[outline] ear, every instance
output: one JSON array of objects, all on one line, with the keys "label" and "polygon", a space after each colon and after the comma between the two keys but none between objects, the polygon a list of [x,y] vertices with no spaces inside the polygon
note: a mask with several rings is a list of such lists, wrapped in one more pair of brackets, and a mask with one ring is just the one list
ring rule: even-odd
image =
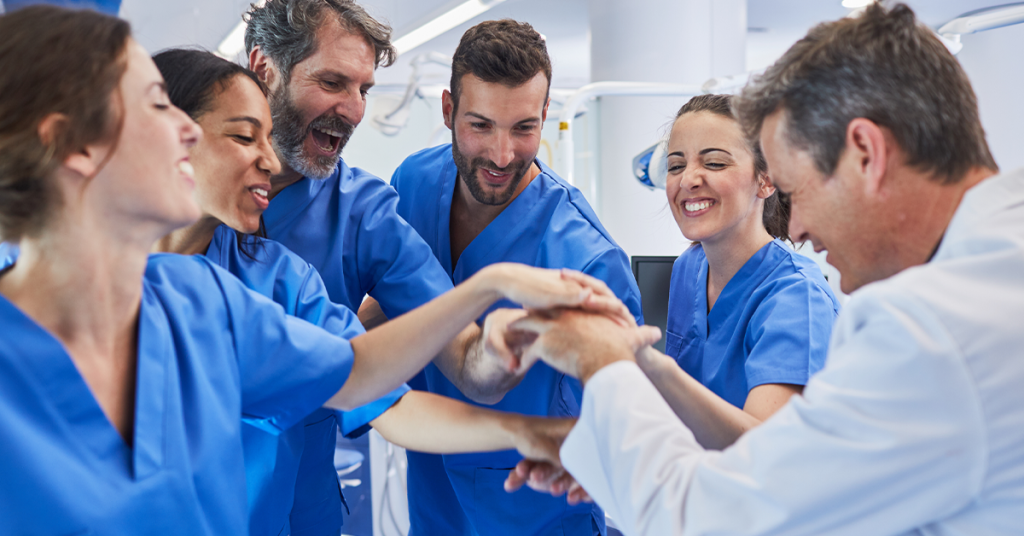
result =
[{"label": "ear", "polygon": [[[83,177],[90,177],[96,173],[102,160],[95,157],[100,153],[106,153],[94,147],[88,147],[73,152],[64,158],[62,165]],[[42,120],[37,128],[37,133],[42,143],[48,147],[54,147],[63,131],[67,127],[68,117],[60,113],[51,113]]]},{"label": "ear", "polygon": [[552,99],[548,98],[544,105],[542,112],[542,123],[546,121],[547,119],[547,115],[549,107],[551,100]]},{"label": "ear", "polygon": [[758,184],[759,188],[757,198],[766,199],[775,193],[776,189],[770,177],[767,173],[761,173],[758,177]]},{"label": "ear", "polygon": [[275,67],[271,59],[266,56],[262,51],[259,46],[254,46],[249,55],[249,69],[255,73],[259,79],[271,88],[276,76],[276,72]]},{"label": "ear", "polygon": [[890,148],[887,144],[885,132],[879,125],[865,118],[855,118],[848,124],[846,136],[846,145],[836,168],[843,167],[846,172],[851,173],[860,180],[866,194],[870,195],[877,194],[885,185],[884,181],[886,174]]},{"label": "ear", "polygon": [[453,115],[454,105],[454,100],[449,90],[445,89],[442,94],[442,109],[444,124],[451,130],[453,130],[454,119]]}]

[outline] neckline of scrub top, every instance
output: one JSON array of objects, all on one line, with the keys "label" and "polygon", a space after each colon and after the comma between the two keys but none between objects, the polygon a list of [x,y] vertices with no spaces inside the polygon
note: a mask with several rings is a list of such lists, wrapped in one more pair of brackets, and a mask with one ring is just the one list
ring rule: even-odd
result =
[{"label": "neckline of scrub top", "polygon": [[453,159],[446,158],[442,191],[439,201],[438,227],[442,265],[456,283],[473,274],[466,274],[461,278],[457,276],[464,270],[464,258],[484,259],[499,246],[518,237],[517,227],[528,224],[532,220],[527,216],[530,212],[539,208],[538,200],[542,191],[540,183],[547,179],[548,171],[541,161],[535,159],[534,163],[538,165],[540,172],[501,213],[480,232],[463,251],[456,265],[452,267],[451,258],[450,229],[450,213],[458,171]]},{"label": "neckline of scrub top", "polygon": [[325,179],[315,179],[304,176],[296,182],[282,189],[274,198],[270,200],[268,208],[263,213],[264,221],[284,222],[288,216],[294,217],[305,212],[308,205],[312,203],[321,189],[332,179],[341,173],[345,165],[344,160],[339,160],[333,173]]},{"label": "neckline of scrub top", "polygon": [[[174,346],[164,322],[156,322],[164,311],[149,288],[144,280],[139,316],[133,433],[134,448],[130,448],[104,412],[64,346],[58,339],[0,294],[0,316],[11,331],[21,333],[20,337],[4,339],[13,355],[26,357],[19,362],[37,383],[36,388],[62,421],[69,426],[67,441],[86,445],[102,463],[113,466],[127,478],[142,480],[155,472],[163,465],[163,454],[167,360]],[[110,469],[105,467],[98,472],[108,474]],[[148,347],[156,351],[145,352]]]},{"label": "neckline of scrub top", "polygon": [[759,273],[759,266],[767,257],[769,249],[775,245],[784,247],[778,239],[774,239],[762,247],[750,257],[722,289],[714,306],[708,311],[707,283],[708,279],[709,265],[706,255],[701,247],[702,260],[697,275],[698,282],[695,297],[695,306],[700,313],[694,316],[695,321],[703,317],[704,321],[698,323],[698,331],[705,341],[709,338],[710,322],[722,319],[732,313],[734,308],[719,307],[723,302],[729,303],[739,296],[732,296],[750,288],[746,281]]}]

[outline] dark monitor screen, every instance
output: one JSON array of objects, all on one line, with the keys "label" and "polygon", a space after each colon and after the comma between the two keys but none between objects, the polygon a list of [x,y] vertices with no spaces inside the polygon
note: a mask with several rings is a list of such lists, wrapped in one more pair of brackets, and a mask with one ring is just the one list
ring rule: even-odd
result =
[{"label": "dark monitor screen", "polygon": [[[667,324],[668,305],[670,282],[673,264],[677,257],[667,256],[633,256],[631,260],[632,270],[641,294],[642,308],[645,324],[659,327],[664,335]],[[654,347],[660,351],[664,352],[665,340],[664,336]]]}]

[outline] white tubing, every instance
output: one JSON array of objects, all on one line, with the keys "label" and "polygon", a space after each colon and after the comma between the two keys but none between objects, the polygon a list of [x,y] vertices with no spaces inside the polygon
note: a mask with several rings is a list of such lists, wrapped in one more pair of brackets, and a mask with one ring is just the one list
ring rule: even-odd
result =
[{"label": "white tubing", "polygon": [[965,35],[1024,22],[1024,5],[1019,4],[1006,6],[957,18],[940,27],[937,33],[949,37],[955,35]]},{"label": "white tubing", "polygon": [[[559,175],[570,184],[574,184],[574,169],[575,159],[573,138],[571,128],[576,114],[580,107],[591,98],[603,96],[692,96],[701,94],[701,86],[693,85],[634,82],[598,82],[583,86],[566,100],[559,117],[559,134],[556,152],[560,158],[555,162],[560,165]],[[592,180],[591,188],[592,202],[596,201],[596,181]]]}]

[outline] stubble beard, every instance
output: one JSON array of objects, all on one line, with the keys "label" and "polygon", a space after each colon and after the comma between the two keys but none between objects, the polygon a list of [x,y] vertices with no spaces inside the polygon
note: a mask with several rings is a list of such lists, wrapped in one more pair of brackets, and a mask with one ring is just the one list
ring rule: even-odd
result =
[{"label": "stubble beard", "polygon": [[[295,105],[287,85],[283,84],[279,90],[273,93],[270,102],[271,114],[273,125],[273,141],[278,157],[292,169],[307,177],[319,180],[328,178],[333,174],[340,159],[342,151],[354,131],[354,126],[337,116],[325,114],[318,117],[307,125],[303,123],[301,110]],[[343,134],[335,154],[330,156],[321,154],[307,155],[304,151],[304,142],[314,128],[320,128],[336,131]]]},{"label": "stubble beard", "polygon": [[[498,166],[493,162],[484,158],[475,158],[470,162],[459,149],[456,135],[453,128],[452,133],[452,153],[459,175],[466,184],[475,200],[483,205],[498,206],[506,204],[515,194],[520,183],[529,169],[533,161],[514,161],[504,168]],[[513,178],[504,190],[496,192],[486,192],[480,183],[479,174],[481,166],[501,172],[513,171]]]}]

